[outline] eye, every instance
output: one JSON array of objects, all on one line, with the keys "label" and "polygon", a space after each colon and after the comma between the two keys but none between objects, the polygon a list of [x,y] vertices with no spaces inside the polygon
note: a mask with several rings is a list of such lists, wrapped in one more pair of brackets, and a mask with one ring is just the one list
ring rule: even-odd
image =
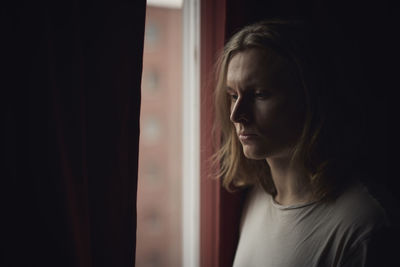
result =
[{"label": "eye", "polygon": [[258,90],[254,92],[254,97],[258,98],[259,99],[265,99],[269,97],[270,97],[271,93],[270,95],[270,92],[264,90],[260,91],[262,90]]},{"label": "eye", "polygon": [[234,93],[230,92],[229,91],[228,95],[231,101],[234,102],[238,99],[238,95]]}]

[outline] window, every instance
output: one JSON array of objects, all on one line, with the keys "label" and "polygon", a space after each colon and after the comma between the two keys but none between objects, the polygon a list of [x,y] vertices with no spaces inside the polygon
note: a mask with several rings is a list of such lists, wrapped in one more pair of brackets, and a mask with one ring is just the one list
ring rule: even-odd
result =
[{"label": "window", "polygon": [[145,43],[143,61],[140,147],[139,152],[139,169],[137,211],[137,232],[136,267],[158,266],[167,267],[190,266],[199,267],[199,193],[200,189],[199,174],[199,81],[199,71],[197,55],[199,35],[198,24],[198,1],[176,1],[147,0]]}]

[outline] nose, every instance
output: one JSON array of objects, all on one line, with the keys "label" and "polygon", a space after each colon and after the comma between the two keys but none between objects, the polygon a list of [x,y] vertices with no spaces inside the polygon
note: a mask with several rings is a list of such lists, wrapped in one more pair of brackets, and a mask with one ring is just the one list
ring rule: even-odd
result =
[{"label": "nose", "polygon": [[248,105],[243,97],[239,97],[233,104],[233,106],[231,109],[230,120],[234,123],[244,123],[249,121],[249,114],[248,109],[249,109]]}]

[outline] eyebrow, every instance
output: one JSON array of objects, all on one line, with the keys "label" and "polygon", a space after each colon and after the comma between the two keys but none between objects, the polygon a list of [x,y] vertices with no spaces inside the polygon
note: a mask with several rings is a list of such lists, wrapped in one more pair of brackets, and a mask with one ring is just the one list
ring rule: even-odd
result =
[{"label": "eyebrow", "polygon": [[236,91],[236,90],[228,86],[225,86],[225,90],[228,91]]},{"label": "eyebrow", "polygon": [[[246,86],[246,88],[253,89],[254,89],[258,87],[257,84],[253,83],[255,84],[250,84]],[[225,90],[228,92],[232,91],[236,92],[237,90],[229,86],[225,86]],[[241,91],[240,88],[239,91]]]}]

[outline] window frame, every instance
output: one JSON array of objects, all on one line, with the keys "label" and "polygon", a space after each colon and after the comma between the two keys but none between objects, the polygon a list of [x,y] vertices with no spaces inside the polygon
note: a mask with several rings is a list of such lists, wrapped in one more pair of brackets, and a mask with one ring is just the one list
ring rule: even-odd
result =
[{"label": "window frame", "polygon": [[182,160],[182,227],[182,266],[198,267],[200,260],[199,250],[200,236],[200,224],[199,220],[200,214],[200,123],[200,67],[199,58],[200,36],[200,9],[199,11],[200,0],[187,0],[183,2],[183,33],[183,63],[182,110],[182,137],[183,141]]}]

